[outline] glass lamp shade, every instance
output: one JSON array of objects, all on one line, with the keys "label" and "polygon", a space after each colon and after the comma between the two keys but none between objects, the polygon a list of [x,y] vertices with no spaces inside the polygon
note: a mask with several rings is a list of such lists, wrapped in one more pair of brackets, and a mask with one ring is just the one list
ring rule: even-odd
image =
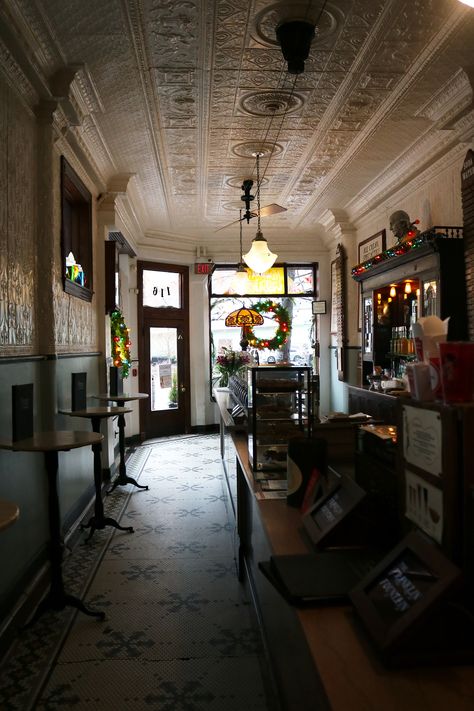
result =
[{"label": "glass lamp shade", "polygon": [[260,231],[258,231],[255,238],[253,239],[251,248],[249,252],[242,256],[245,262],[256,274],[262,274],[272,267],[277,258],[278,255],[272,253],[269,248],[267,242]]},{"label": "glass lamp shade", "polygon": [[264,321],[262,316],[256,310],[243,307],[230,313],[225,320],[225,325],[228,327],[241,327],[258,325],[262,325]]}]

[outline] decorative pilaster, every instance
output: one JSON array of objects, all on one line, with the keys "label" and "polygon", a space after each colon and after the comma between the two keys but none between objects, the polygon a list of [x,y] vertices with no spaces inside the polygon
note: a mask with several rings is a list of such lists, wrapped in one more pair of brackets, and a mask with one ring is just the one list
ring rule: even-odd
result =
[{"label": "decorative pilaster", "polygon": [[322,217],[321,222],[326,229],[325,242],[332,254],[336,253],[337,246],[341,243],[345,259],[344,264],[345,298],[344,302],[345,324],[345,344],[350,346],[359,345],[358,322],[358,304],[359,294],[357,284],[350,278],[352,266],[357,263],[356,229],[348,220],[345,211],[335,209],[326,210]]}]

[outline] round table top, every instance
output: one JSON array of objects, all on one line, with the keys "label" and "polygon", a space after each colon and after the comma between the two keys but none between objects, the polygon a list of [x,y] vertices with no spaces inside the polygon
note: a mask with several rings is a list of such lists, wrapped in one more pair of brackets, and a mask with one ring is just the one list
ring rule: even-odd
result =
[{"label": "round table top", "polygon": [[14,523],[19,517],[19,509],[17,505],[9,501],[0,498],[0,530],[4,530]]},{"label": "round table top", "polygon": [[75,411],[69,410],[60,410],[59,412],[66,415],[84,418],[93,418],[91,417],[105,418],[112,417],[123,414],[131,413],[132,409],[123,407],[105,406],[99,406],[95,407],[88,407],[84,409]]},{"label": "round table top", "polygon": [[33,437],[11,443],[11,450],[16,451],[44,452],[51,451],[64,451],[85,446],[100,443],[103,439],[103,435],[98,433],[83,431],[57,431],[41,432],[35,433]]},{"label": "round table top", "polygon": [[100,394],[97,398],[101,400],[120,402],[126,402],[136,400],[145,399],[150,396],[146,393],[123,393],[118,395],[104,394]]}]

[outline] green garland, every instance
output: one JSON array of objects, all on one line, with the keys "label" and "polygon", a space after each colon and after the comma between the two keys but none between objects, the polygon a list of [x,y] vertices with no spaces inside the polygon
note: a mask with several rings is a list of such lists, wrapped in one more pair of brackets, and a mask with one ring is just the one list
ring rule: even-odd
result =
[{"label": "green garland", "polygon": [[123,378],[128,378],[131,360],[130,348],[131,344],[129,337],[130,330],[126,326],[120,309],[116,309],[110,315],[112,343],[112,354],[114,366],[122,368],[122,374]]},{"label": "green garland", "polygon": [[271,350],[277,350],[283,346],[287,341],[291,331],[291,318],[288,310],[281,305],[270,299],[265,301],[261,301],[251,305],[249,308],[254,310],[262,314],[272,314],[274,319],[278,325],[274,337],[270,339],[256,337],[251,326],[245,328],[246,336],[250,346],[260,350],[266,349]]}]

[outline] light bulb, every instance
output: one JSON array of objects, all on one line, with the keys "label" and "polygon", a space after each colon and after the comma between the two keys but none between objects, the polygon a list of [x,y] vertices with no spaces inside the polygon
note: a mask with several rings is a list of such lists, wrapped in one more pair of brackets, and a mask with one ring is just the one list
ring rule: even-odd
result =
[{"label": "light bulb", "polygon": [[410,282],[406,282],[405,285],[405,290],[404,288],[405,294],[410,294],[412,290],[411,284]]},{"label": "light bulb", "polygon": [[252,243],[250,251],[243,256],[245,263],[256,273],[261,275],[262,274],[272,267],[278,256],[270,251],[267,242],[260,231],[258,231]]},{"label": "light bulb", "polygon": [[396,290],[395,286],[392,285],[390,291],[390,295],[392,298],[396,296]]}]

